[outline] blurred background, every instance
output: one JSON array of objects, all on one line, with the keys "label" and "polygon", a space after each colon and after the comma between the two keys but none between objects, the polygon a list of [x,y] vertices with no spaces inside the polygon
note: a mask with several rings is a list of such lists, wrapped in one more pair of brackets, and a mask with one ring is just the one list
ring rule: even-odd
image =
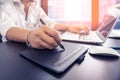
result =
[{"label": "blurred background", "polygon": [[104,16],[107,12],[108,8],[115,5],[120,3],[120,0],[42,0],[40,1],[41,5],[45,11],[48,15],[48,16],[57,21],[62,22],[68,24],[66,23],[73,24],[86,24],[93,27],[91,27],[92,30],[96,30],[98,28],[97,25],[99,24],[100,20],[102,20]]}]

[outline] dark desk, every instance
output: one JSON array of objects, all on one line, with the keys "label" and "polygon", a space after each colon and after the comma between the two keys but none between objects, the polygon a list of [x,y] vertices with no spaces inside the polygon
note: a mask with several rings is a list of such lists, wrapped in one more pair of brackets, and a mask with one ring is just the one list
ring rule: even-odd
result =
[{"label": "dark desk", "polygon": [[0,42],[2,42],[2,37],[0,33]]},{"label": "dark desk", "polygon": [[[31,62],[23,58],[18,53],[26,48],[25,44],[21,43],[9,42],[6,43],[1,43],[0,46],[0,80],[120,80],[120,58],[118,59],[112,59],[114,60],[108,59],[104,59],[96,58],[91,56],[87,53],[85,58],[83,62],[80,64],[76,63],[72,66],[70,68],[67,72],[61,75],[57,75],[53,74],[50,72],[39,66],[38,65]],[[114,41],[114,44],[120,45],[120,40],[118,40],[108,39],[106,43],[104,44],[107,45],[107,43],[110,47],[111,41]],[[117,51],[120,53],[120,50]]]}]

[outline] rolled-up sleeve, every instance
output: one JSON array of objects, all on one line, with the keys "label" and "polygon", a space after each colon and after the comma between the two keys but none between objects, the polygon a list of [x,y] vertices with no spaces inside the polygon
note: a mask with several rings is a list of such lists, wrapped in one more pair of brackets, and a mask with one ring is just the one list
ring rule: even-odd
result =
[{"label": "rolled-up sleeve", "polygon": [[46,24],[46,25],[51,27],[54,28],[57,22],[47,16],[43,9],[40,7],[40,18],[42,18]]},{"label": "rolled-up sleeve", "polygon": [[0,30],[2,37],[3,42],[7,41],[6,36],[8,30],[15,25],[15,23],[9,15],[5,12],[1,10],[0,15],[0,19],[1,17],[0,22]]}]

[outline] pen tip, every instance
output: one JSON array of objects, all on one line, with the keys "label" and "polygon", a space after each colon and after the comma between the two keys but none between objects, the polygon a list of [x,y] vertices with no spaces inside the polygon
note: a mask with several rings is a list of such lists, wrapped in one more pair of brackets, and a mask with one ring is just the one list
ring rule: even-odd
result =
[{"label": "pen tip", "polygon": [[64,46],[61,44],[60,43],[60,47],[65,50]]}]

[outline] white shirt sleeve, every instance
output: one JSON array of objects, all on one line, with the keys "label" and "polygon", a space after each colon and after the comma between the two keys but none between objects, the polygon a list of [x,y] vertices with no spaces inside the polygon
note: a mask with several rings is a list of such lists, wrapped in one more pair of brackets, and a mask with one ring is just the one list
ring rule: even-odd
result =
[{"label": "white shirt sleeve", "polygon": [[[16,10],[21,10],[21,8],[19,9],[13,8],[16,7],[10,4],[8,5],[7,3],[5,6],[4,4],[2,8],[0,8],[0,34],[1,32],[3,42],[7,41],[6,36],[8,30],[13,27],[20,27],[26,29],[36,29],[36,28],[35,26],[32,28],[28,26],[26,26],[25,15],[23,16],[22,12],[18,11],[16,13]],[[36,6],[36,8],[34,4],[33,7],[32,5],[28,16],[28,21],[30,20],[34,23],[35,21],[35,24],[40,20],[38,19],[43,19],[43,20],[47,26],[51,26],[49,27],[54,28],[57,22],[49,18],[40,6]],[[38,21],[36,21],[37,19]],[[39,26],[39,23],[38,24]]]},{"label": "white shirt sleeve", "polygon": [[0,30],[2,37],[3,42],[7,41],[6,36],[7,31],[12,27],[14,27],[12,26],[16,24],[15,23],[12,19],[8,14],[1,10],[0,15]]},{"label": "white shirt sleeve", "polygon": [[42,19],[45,23],[46,25],[52,28],[54,28],[57,22],[52,19],[47,16],[49,15],[46,15],[46,14],[42,8],[38,5],[36,5],[33,3],[29,8],[28,15],[28,19],[27,17],[28,22],[30,22],[37,25],[37,27],[42,23],[37,23],[41,21],[39,20]]},{"label": "white shirt sleeve", "polygon": [[40,7],[40,18],[47,24],[45,25],[52,27],[50,28],[54,28],[57,22],[47,16],[43,9]]}]

